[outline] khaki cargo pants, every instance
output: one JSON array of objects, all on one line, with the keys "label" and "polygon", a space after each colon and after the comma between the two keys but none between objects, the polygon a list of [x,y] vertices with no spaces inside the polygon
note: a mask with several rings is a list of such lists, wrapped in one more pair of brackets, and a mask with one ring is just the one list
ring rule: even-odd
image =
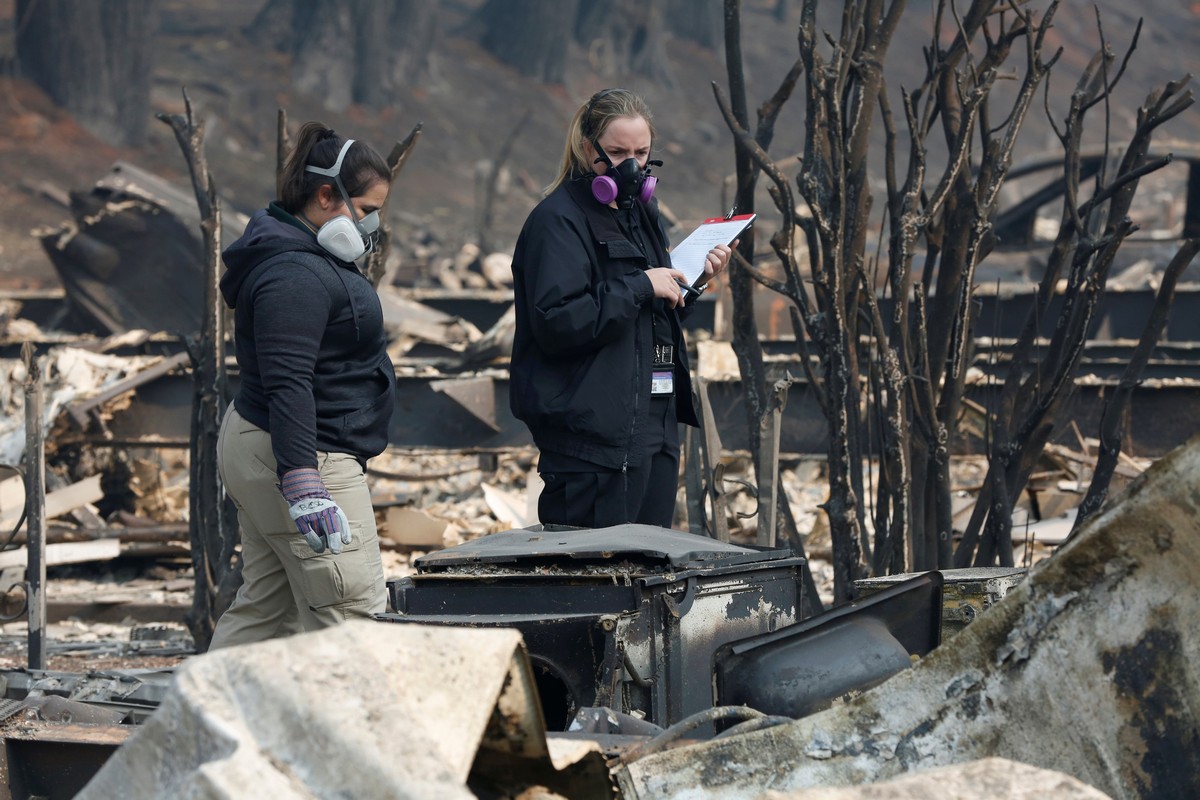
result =
[{"label": "khaki cargo pants", "polygon": [[328,491],[349,518],[353,539],[340,554],[314,553],[295,527],[279,489],[269,434],[242,418],[230,404],[219,435],[218,466],[225,488],[236,504],[241,531],[244,582],[232,604],[219,620],[209,649],[249,643],[327,627],[357,617],[365,617],[385,611],[386,591],[373,510],[362,467],[352,455],[318,452],[318,468]]}]

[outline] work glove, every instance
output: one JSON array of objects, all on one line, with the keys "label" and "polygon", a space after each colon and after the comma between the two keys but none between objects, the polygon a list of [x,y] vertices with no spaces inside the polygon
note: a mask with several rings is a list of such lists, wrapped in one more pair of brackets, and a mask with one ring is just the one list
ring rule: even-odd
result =
[{"label": "work glove", "polygon": [[332,498],[325,486],[316,468],[298,468],[289,471],[283,475],[280,486],[281,493],[289,505],[289,512],[298,530],[315,553],[322,553],[328,548],[333,555],[342,552],[344,545],[352,543],[352,536],[348,518]]}]

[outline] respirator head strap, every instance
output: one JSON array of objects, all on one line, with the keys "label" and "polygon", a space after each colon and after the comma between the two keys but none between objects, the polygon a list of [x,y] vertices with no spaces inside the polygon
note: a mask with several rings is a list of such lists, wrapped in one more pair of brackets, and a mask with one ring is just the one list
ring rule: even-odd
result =
[{"label": "respirator head strap", "polygon": [[325,168],[309,165],[305,165],[305,171],[332,178],[340,183],[340,173],[344,157],[355,140],[351,139],[347,139],[340,150],[335,162],[331,167]]},{"label": "respirator head strap", "polygon": [[340,176],[341,169],[344,158],[350,147],[356,140],[348,138],[340,150],[334,164],[328,168],[323,168],[310,165],[305,166],[305,171],[332,178],[338,191],[351,214],[351,218],[355,225],[365,237],[371,233],[364,229],[357,218],[355,211],[348,193]]}]

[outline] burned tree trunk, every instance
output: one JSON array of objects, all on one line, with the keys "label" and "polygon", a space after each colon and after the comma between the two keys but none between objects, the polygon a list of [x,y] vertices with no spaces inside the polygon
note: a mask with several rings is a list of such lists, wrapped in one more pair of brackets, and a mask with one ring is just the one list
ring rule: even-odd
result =
[{"label": "burned tree trunk", "polygon": [[[731,98],[728,102],[714,83],[714,91],[727,122],[735,134],[737,188],[733,207],[741,214],[755,211],[754,193],[760,171],[767,168],[775,181],[774,194],[779,197],[780,185],[778,171],[770,169],[765,153],[773,138],[777,116],[791,94],[800,75],[801,66],[798,61],[784,78],[773,96],[758,109],[758,124],[753,135],[749,133],[747,102],[741,49],[740,0],[726,0],[724,4],[727,77]],[[756,277],[753,261],[755,234],[752,227],[742,235],[728,278],[734,302],[733,345],[745,393],[749,447],[760,487],[769,480],[761,473],[763,424],[774,411],[766,385],[766,374],[753,311],[753,288]],[[759,492],[760,531],[765,527],[760,518],[777,518],[793,552],[803,557],[804,550],[786,495]],[[811,572],[805,569],[806,594],[815,611],[821,610]],[[771,242],[783,259],[794,268],[790,244],[777,237]],[[797,308],[808,308],[802,288],[794,298],[792,324],[797,325]],[[812,378],[811,364],[804,349],[805,371]],[[708,456],[713,464],[719,460],[719,452]],[[772,502],[777,503],[779,512],[763,505]],[[795,278],[795,287],[800,284],[793,268],[787,273]]]},{"label": "burned tree trunk", "polygon": [[[1141,178],[1169,163],[1169,159],[1147,159],[1153,133],[1193,103],[1185,78],[1151,94],[1137,113],[1137,124],[1120,160],[1111,174],[1100,172],[1091,196],[1081,202],[1080,145],[1087,111],[1105,104],[1123,69],[1110,76],[1108,47],[1104,47],[1079,79],[1063,129],[1058,133],[1065,149],[1064,178],[1067,185],[1062,222],[1033,306],[1016,345],[1002,392],[999,410],[993,415],[993,442],[985,488],[955,553],[955,565],[1012,565],[1011,539],[1012,509],[1020,490],[1024,487],[1074,390],[1074,377],[1117,250],[1135,228],[1128,213]],[[1046,320],[1046,306],[1055,285],[1064,279],[1067,287],[1058,320]],[[1038,335],[1051,338],[1044,358],[1036,361],[1031,354]],[[1104,486],[1112,475],[1098,474]],[[1129,48],[1136,48],[1138,29]]]},{"label": "burned tree trunk", "polygon": [[225,337],[223,303],[218,285],[221,272],[220,251],[220,206],[204,154],[204,124],[194,119],[190,99],[184,91],[186,115],[158,115],[159,119],[172,127],[188,166],[200,212],[206,270],[204,322],[199,338],[188,338],[188,348],[192,359],[195,391],[191,432],[189,511],[189,533],[195,585],[193,605],[186,619],[198,652],[207,650],[218,618],[232,601],[241,580],[240,560],[234,566],[234,551],[239,539],[235,508],[225,492],[217,467],[217,442],[223,416],[230,399],[224,364]]},{"label": "burned tree trunk", "polygon": [[[574,22],[574,39],[587,50],[592,68],[607,78],[617,79],[624,75],[634,75],[668,87],[672,82],[668,65],[663,34],[672,24],[667,0],[591,0],[581,4]],[[694,9],[702,4],[691,3],[689,15],[700,18],[705,15]]]},{"label": "burned tree trunk", "polygon": [[[741,235],[738,251],[740,258],[729,268],[728,279],[733,300],[733,348],[737,358],[746,400],[747,426],[752,463],[757,464],[760,447],[760,421],[767,408],[765,372],[752,301],[753,282],[749,272],[740,265],[752,261],[755,244],[755,231],[752,226]],[[730,110],[740,130],[750,130],[741,49],[740,0],[725,0],[726,68],[731,97]],[[734,153],[737,182],[734,206],[739,213],[753,213],[755,209],[754,195],[759,170],[753,161],[749,150],[743,146]]]},{"label": "burned tree trunk", "polygon": [[566,54],[579,0],[487,0],[464,27],[465,34],[478,40],[483,47],[500,61],[525,75],[549,84],[562,84],[565,76]]},{"label": "burned tree trunk", "polygon": [[58,104],[66,109],[85,127],[104,139],[118,145],[138,145],[145,141],[150,110],[150,89],[153,36],[158,26],[155,0],[110,0],[100,3],[71,0],[16,0],[16,47],[20,73],[41,87]]},{"label": "burned tree trunk", "polygon": [[250,36],[292,56],[293,79],[299,89],[324,99],[326,109],[340,113],[351,105],[360,104],[378,108],[393,103],[400,91],[418,78],[427,69],[430,52],[437,38],[438,17],[436,4],[413,0],[394,0],[384,3],[367,0],[268,0],[248,32]]}]

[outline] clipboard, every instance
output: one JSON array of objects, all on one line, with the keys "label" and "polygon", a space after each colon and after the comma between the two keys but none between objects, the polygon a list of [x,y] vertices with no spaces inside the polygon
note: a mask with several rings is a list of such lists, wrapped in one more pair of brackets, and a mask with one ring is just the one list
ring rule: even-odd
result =
[{"label": "clipboard", "polygon": [[683,240],[673,247],[670,252],[672,268],[682,272],[686,277],[688,286],[692,286],[703,275],[708,251],[718,244],[731,244],[747,228],[753,223],[757,215],[752,213],[727,217],[714,217],[705,220]]}]

